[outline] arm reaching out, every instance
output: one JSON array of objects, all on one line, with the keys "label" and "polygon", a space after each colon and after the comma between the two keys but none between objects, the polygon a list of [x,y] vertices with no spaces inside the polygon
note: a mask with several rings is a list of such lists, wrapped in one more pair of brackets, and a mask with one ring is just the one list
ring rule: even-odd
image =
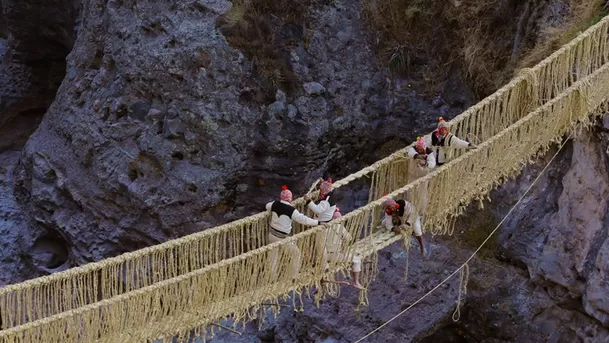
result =
[{"label": "arm reaching out", "polygon": [[318,215],[321,213],[325,212],[329,207],[329,203],[326,201],[322,201],[318,204],[316,204],[312,201],[308,203],[308,208],[313,212]]},{"label": "arm reaching out", "polygon": [[382,224],[386,229],[395,233],[399,233],[401,229],[400,230],[400,226],[394,226],[393,221],[391,216],[386,215],[382,222]]},{"label": "arm reaching out", "polygon": [[297,210],[294,210],[291,219],[303,225],[312,226],[316,226],[320,224],[318,220],[313,219],[301,213]]},{"label": "arm reaching out", "polygon": [[470,143],[466,141],[461,139],[454,135],[452,135],[452,136],[449,143],[451,147],[456,148],[462,148],[460,149],[470,148],[470,146],[476,147]]}]

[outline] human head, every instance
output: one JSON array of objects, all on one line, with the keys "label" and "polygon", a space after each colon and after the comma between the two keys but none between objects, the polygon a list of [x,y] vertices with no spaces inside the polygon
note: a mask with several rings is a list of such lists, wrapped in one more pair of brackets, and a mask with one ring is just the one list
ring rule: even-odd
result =
[{"label": "human head", "polygon": [[292,192],[288,189],[286,185],[282,185],[282,190],[280,194],[280,199],[287,202],[291,203],[292,201]]},{"label": "human head", "polygon": [[417,137],[417,140],[415,144],[415,148],[418,154],[424,154],[426,150],[426,141],[420,137]]},{"label": "human head", "polygon": [[336,219],[341,217],[341,215],[340,211],[338,207],[336,207],[335,212],[334,211],[332,219]]},{"label": "human head", "polygon": [[322,199],[333,190],[332,178],[328,178],[323,181],[322,182],[320,186],[320,194],[322,198]]},{"label": "human head", "polygon": [[398,203],[393,199],[391,198],[387,198],[383,203],[383,207],[386,213],[389,214],[393,213],[395,211],[400,207]]},{"label": "human head", "polygon": [[449,127],[447,122],[442,118],[444,117],[439,117],[438,127],[438,135],[440,136],[444,136],[448,135],[449,131]]}]

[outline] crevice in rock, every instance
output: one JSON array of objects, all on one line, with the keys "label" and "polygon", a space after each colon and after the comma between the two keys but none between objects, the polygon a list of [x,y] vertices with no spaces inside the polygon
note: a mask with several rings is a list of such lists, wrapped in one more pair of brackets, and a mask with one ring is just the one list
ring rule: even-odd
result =
[{"label": "crevice in rock", "polygon": [[[588,278],[590,274],[594,272],[594,269],[596,265],[596,259],[599,254],[604,243],[609,236],[608,230],[599,230],[596,235],[591,242],[590,249],[586,257],[583,270],[583,277]],[[609,174],[609,158],[599,149],[600,158],[604,161],[604,165],[606,166],[605,173]],[[604,227],[609,227],[609,203],[604,212],[605,214],[603,220]],[[592,139],[596,140],[596,144],[601,148],[601,142],[593,135],[591,135]]]},{"label": "crevice in rock", "polygon": [[177,152],[173,152],[171,155],[172,158],[178,160],[183,160],[184,158],[184,154],[181,152],[179,151],[175,151]]},{"label": "crevice in rock", "polygon": [[[73,45],[76,35],[74,29],[78,12],[78,3],[71,0],[54,1],[50,3],[32,0],[5,2],[0,11],[0,79],[0,138],[0,152],[9,149],[19,149],[36,129],[47,109],[54,100],[58,89],[65,75],[66,65],[65,60]],[[12,37],[7,42],[3,42],[5,37]],[[36,18],[36,20],[23,20],[23,18]],[[5,52],[2,46],[7,43]]]},{"label": "crevice in rock", "polygon": [[[6,21],[3,14],[2,4],[0,1],[0,39],[7,39],[8,35],[8,31]],[[0,49],[0,56],[2,55]],[[1,41],[0,43],[1,45]]]},{"label": "crevice in rock", "polygon": [[22,148],[32,133],[36,130],[42,119],[46,111],[46,107],[34,108],[23,111],[18,117],[14,118],[2,126],[0,126],[0,152],[8,150],[17,150]]},{"label": "crevice in rock", "polygon": [[35,241],[30,254],[33,262],[38,268],[50,273],[67,268],[70,255],[68,242],[62,236],[56,232],[50,230]]}]

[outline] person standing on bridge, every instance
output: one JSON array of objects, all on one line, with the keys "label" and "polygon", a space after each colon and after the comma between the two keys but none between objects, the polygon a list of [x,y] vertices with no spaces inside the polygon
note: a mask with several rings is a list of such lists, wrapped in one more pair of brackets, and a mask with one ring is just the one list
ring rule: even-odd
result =
[{"label": "person standing on bridge", "polygon": [[477,146],[460,138],[449,132],[449,124],[440,116],[437,129],[424,137],[427,146],[436,153],[436,165],[440,166],[448,162],[446,154],[445,147],[464,149],[475,149]]},{"label": "person standing on bridge", "polygon": [[[412,182],[417,179],[426,175],[433,169],[436,167],[436,155],[427,145],[426,141],[420,137],[418,137],[414,147],[410,147],[407,152],[409,157],[413,158],[414,162],[409,164],[408,177],[408,183]],[[421,186],[418,196],[418,206],[420,209],[421,214],[423,214],[427,206],[428,199],[427,196],[427,189],[428,183],[426,180]]]},{"label": "person standing on bridge", "polygon": [[[314,214],[313,218],[318,220],[323,223],[326,223],[332,220],[336,209],[336,203],[333,191],[332,179],[326,172],[324,176],[318,179],[319,187],[319,200],[317,203],[313,201],[312,197],[309,193],[304,196],[308,209]],[[318,256],[322,256],[321,261],[326,261],[325,254],[325,240],[327,236],[327,232],[319,232],[316,238],[317,241],[316,246],[316,252]]]},{"label": "person standing on bridge", "polygon": [[[323,256],[322,261],[326,262],[325,267],[327,271],[330,262],[341,263],[351,262],[352,264],[351,272],[353,280],[353,283],[341,282],[342,283],[346,283],[360,290],[364,289],[359,280],[362,263],[361,258],[358,254],[345,252],[342,244],[350,242],[352,237],[345,227],[339,222],[338,222],[330,226],[329,230],[324,230],[321,234],[317,236],[317,240],[316,244],[324,250],[322,250]],[[341,213],[337,207],[333,214],[332,219],[337,219],[341,217]],[[322,280],[323,283],[328,281]]]},{"label": "person standing on bridge", "polygon": [[327,177],[325,181],[324,178],[320,178],[321,183],[320,185],[319,200],[316,204],[312,199],[309,193],[304,197],[307,205],[309,209],[315,214],[313,217],[323,223],[326,223],[332,220],[336,209],[336,200],[333,191],[332,177]]},{"label": "person standing on bridge", "polygon": [[425,246],[421,226],[420,218],[412,204],[402,199],[398,200],[387,198],[383,203],[383,207],[385,211],[385,216],[381,223],[386,229],[396,233],[400,233],[414,225],[414,235],[420,245],[421,253],[423,256],[427,255],[428,250]]},{"label": "person standing on bridge", "polygon": [[[320,225],[320,221],[311,218],[299,212],[292,204],[292,192],[284,185],[280,194],[280,200],[270,202],[266,204],[266,210],[271,212],[271,218],[269,234],[268,238],[269,244],[280,241],[290,235],[292,228],[292,220],[304,225],[309,226],[315,226]],[[289,269],[289,273],[293,280],[297,278],[300,267],[301,252],[294,241],[284,247],[288,252],[291,258],[291,263]],[[278,249],[273,249],[270,255],[272,272],[276,274],[278,266]],[[322,225],[327,226],[324,222]]]}]

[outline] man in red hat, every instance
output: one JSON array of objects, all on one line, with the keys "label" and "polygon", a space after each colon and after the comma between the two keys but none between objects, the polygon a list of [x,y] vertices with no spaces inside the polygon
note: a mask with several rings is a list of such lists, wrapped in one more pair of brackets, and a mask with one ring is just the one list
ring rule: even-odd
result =
[{"label": "man in red hat", "polygon": [[[280,194],[280,200],[270,202],[266,204],[266,210],[271,212],[271,217],[270,228],[268,237],[269,243],[277,242],[289,236],[292,229],[292,221],[295,221],[303,225],[312,226],[322,225],[326,226],[326,224],[311,218],[299,212],[292,204],[292,192],[284,185]],[[301,253],[298,247],[292,242],[284,247],[288,250],[291,257],[291,264],[289,270],[290,275],[294,280],[297,276],[300,268],[300,263]],[[275,249],[271,251],[272,272],[276,273],[278,261],[278,251]]]},{"label": "man in red hat", "polygon": [[421,226],[420,218],[412,204],[402,199],[396,201],[395,199],[387,198],[383,203],[383,207],[385,211],[385,216],[381,224],[387,229],[399,234],[404,230],[414,225],[414,235],[419,243],[422,255],[427,255],[428,250],[425,246]]}]

